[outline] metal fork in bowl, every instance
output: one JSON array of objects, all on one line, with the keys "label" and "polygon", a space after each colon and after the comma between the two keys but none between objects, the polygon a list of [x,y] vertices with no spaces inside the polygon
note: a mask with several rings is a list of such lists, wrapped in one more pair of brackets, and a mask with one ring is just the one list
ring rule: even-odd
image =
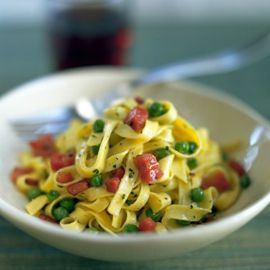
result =
[{"label": "metal fork in bowl", "polygon": [[166,81],[193,77],[227,72],[235,70],[262,59],[270,54],[270,33],[258,37],[239,49],[223,50],[219,52],[201,57],[198,57],[187,60],[181,61],[158,68],[152,70],[144,74],[139,78],[128,83],[123,84],[116,88],[109,91],[105,94],[97,95],[91,99],[83,98],[78,99],[73,106],[68,106],[56,108],[45,112],[41,114],[25,118],[10,119],[10,123],[17,134],[24,140],[28,140],[45,133],[57,134],[66,129],[69,123],[72,118],[79,118],[84,120],[88,120],[101,114],[106,107],[114,100],[118,98],[122,98],[127,96],[137,87],[144,84],[148,84],[156,82]]}]

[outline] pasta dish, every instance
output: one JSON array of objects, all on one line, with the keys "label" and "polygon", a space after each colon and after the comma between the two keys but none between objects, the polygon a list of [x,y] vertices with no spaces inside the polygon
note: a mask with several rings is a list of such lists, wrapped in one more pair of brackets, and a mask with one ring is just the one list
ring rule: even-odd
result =
[{"label": "pasta dish", "polygon": [[172,103],[168,101],[155,101],[149,99],[135,98],[121,101],[106,109],[102,118],[87,122],[74,119],[67,130],[55,138],[49,133],[29,142],[29,150],[20,154],[19,165],[12,170],[11,179],[18,189],[30,199],[25,208],[29,214],[59,225],[65,229],[96,233],[105,232],[112,234],[142,232],[162,232],[187,226],[192,226],[211,221],[217,212],[224,211],[234,204],[242,190],[250,185],[250,179],[243,166],[237,161],[228,157],[217,142],[211,139],[206,128],[195,128],[177,112]]}]

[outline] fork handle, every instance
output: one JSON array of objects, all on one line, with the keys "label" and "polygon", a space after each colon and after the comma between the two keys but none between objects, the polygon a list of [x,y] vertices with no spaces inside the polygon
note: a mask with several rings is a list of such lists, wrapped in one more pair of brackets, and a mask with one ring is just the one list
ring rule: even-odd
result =
[{"label": "fork handle", "polygon": [[213,54],[207,55],[200,57],[196,57],[183,61],[163,66],[152,70],[144,75],[138,79],[137,84],[147,84],[155,82],[165,81],[199,76],[222,73],[227,72],[233,71],[247,65],[262,59],[270,54],[270,32],[262,35],[255,39],[250,43],[243,47],[238,49],[224,50]]},{"label": "fork handle", "polygon": [[184,61],[163,66],[152,70],[148,73],[144,74],[137,82],[139,84],[147,84],[155,82],[172,80],[200,76],[225,72],[232,71],[238,68],[241,63],[237,56],[235,52],[228,52],[230,51],[212,55],[199,58],[195,58]]}]

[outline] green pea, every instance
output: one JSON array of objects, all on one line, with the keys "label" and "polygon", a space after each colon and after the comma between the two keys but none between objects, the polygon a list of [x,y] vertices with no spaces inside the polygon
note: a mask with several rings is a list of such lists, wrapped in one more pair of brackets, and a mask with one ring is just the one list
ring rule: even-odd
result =
[{"label": "green pea", "polygon": [[53,209],[52,214],[54,218],[58,221],[59,221],[68,216],[69,214],[68,210],[65,208],[60,206],[58,207]]},{"label": "green pea", "polygon": [[157,117],[162,115],[166,113],[167,110],[166,109],[161,103],[155,102],[153,103],[152,103],[148,109],[149,118],[150,117]]},{"label": "green pea", "polygon": [[50,202],[54,200],[60,196],[59,192],[52,190],[48,192],[47,195],[48,198]]},{"label": "green pea", "polygon": [[72,198],[66,198],[62,200],[59,203],[60,206],[64,208],[69,212],[73,211],[76,203],[74,199]]},{"label": "green pea", "polygon": [[188,142],[189,144],[189,154],[192,154],[197,150],[198,146],[195,142]]},{"label": "green pea", "polygon": [[102,185],[103,183],[103,179],[101,175],[99,174],[95,175],[90,179],[91,186],[96,187],[98,187]]},{"label": "green pea", "polygon": [[39,196],[43,194],[42,190],[38,189],[40,188],[34,187],[30,189],[27,191],[27,198],[28,196],[29,200],[32,200]]},{"label": "green pea", "polygon": [[99,133],[103,132],[105,124],[105,122],[101,119],[99,119],[95,121],[93,125],[93,128],[95,132]]},{"label": "green pea", "polygon": [[150,208],[146,210],[146,216],[152,218],[152,220],[154,220],[156,222],[160,221],[161,217],[161,214],[159,212],[155,213],[154,213],[151,208]]},{"label": "green pea", "polygon": [[189,143],[185,141],[181,141],[183,142],[176,142],[175,146],[175,150],[183,154],[189,154]]},{"label": "green pea", "polygon": [[94,155],[97,155],[99,151],[100,145],[93,145],[91,148]]},{"label": "green pea", "polygon": [[169,155],[170,155],[170,153],[169,149],[165,147],[166,148],[160,148],[155,150],[154,153],[153,153],[158,161],[163,158]]},{"label": "green pea", "polygon": [[195,142],[182,141],[180,142],[176,142],[175,147],[175,149],[179,152],[183,154],[192,154],[197,150],[198,146]]},{"label": "green pea", "polygon": [[198,162],[197,159],[193,158],[192,159],[188,159],[187,162],[187,166],[188,164],[189,169],[193,170],[194,169],[198,166]]},{"label": "green pea", "polygon": [[123,229],[123,232],[129,233],[133,233],[138,232],[138,227],[134,224],[126,224]]},{"label": "green pea", "polygon": [[193,188],[191,191],[191,199],[195,202],[199,202],[203,201],[204,197],[204,192],[201,188],[197,187],[199,188]]},{"label": "green pea", "polygon": [[244,189],[249,187],[251,183],[250,177],[248,175],[244,175],[240,177],[240,184],[243,189],[244,187]]},{"label": "green pea", "polygon": [[187,220],[176,220],[177,225],[183,226],[187,226],[191,224],[191,221]]}]

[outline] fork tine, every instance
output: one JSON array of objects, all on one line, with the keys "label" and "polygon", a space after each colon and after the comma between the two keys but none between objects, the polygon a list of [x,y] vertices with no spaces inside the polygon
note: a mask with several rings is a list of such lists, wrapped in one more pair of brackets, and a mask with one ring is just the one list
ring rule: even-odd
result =
[{"label": "fork tine", "polygon": [[57,124],[59,123],[54,124],[50,124],[44,125],[37,129],[20,130],[16,129],[15,130],[16,134],[24,140],[27,140],[32,139],[42,134],[46,134],[49,133],[55,135],[56,135],[68,128],[68,122],[64,122],[66,123]]},{"label": "fork tine", "polygon": [[39,113],[29,117],[25,117],[12,119],[9,119],[10,123],[14,126],[34,125],[38,125],[38,124],[42,125],[53,122],[58,122],[68,121],[72,118],[78,116],[76,112],[73,107],[69,106],[65,106],[65,107],[56,108],[48,110],[47,112]]},{"label": "fork tine", "polygon": [[43,127],[49,125],[65,125],[70,122],[68,121],[56,121],[52,122],[47,122],[31,124],[13,124],[12,122],[12,127],[18,132],[29,132],[33,131],[38,130]]},{"label": "fork tine", "polygon": [[55,135],[66,129],[71,119],[77,116],[74,108],[66,106],[68,107],[62,107],[50,110],[47,112],[33,116],[34,117],[24,118],[10,119],[10,123],[13,129],[19,137],[21,137],[25,140],[30,138],[34,138],[41,134],[50,133]]}]

